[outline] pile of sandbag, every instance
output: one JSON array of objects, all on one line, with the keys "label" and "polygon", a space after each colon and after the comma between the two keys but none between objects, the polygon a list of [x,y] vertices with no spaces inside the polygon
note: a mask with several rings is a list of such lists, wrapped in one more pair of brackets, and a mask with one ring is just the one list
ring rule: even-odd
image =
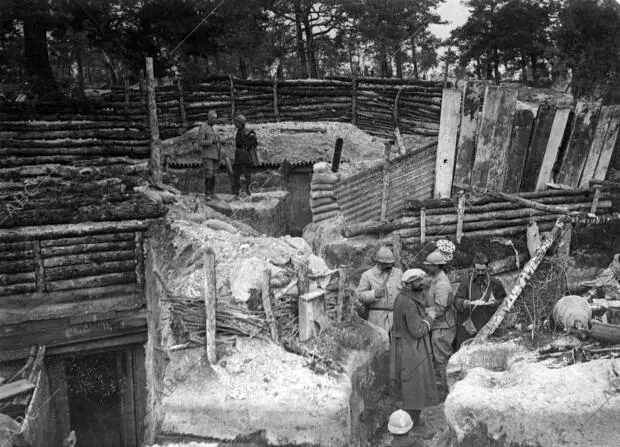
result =
[{"label": "pile of sandbag", "polygon": [[338,175],[331,172],[329,163],[322,162],[314,164],[311,184],[310,203],[313,218],[313,222],[316,223],[323,221],[335,216],[339,213],[339,206],[336,200],[335,193],[335,189],[339,179]]}]

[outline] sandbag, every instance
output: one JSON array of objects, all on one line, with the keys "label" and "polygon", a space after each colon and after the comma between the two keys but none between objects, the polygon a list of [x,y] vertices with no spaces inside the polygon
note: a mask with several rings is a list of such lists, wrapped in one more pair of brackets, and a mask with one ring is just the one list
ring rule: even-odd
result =
[{"label": "sandbag", "polygon": [[312,209],[312,214],[315,215],[319,215],[328,212],[336,210],[336,211],[340,209],[338,203],[334,203],[332,204],[324,205],[319,207],[313,208]]},{"label": "sandbag", "polygon": [[331,164],[326,162],[318,162],[313,165],[313,172],[316,173],[327,173],[331,172]]},{"label": "sandbag", "polygon": [[334,185],[338,183],[339,180],[337,175],[329,173],[317,173],[313,174],[311,183],[315,183],[332,184]]},{"label": "sandbag", "polygon": [[575,329],[580,330],[589,328],[592,315],[591,309],[587,300],[583,297],[575,295],[569,295],[563,297],[557,301],[553,309],[553,319],[555,323],[568,331]]},{"label": "sandbag", "polygon": [[312,183],[311,186],[311,191],[335,191],[336,186],[335,184],[317,183]]},{"label": "sandbag", "polygon": [[336,198],[334,197],[323,197],[325,198],[314,199],[310,199],[310,204],[311,208],[319,207],[325,205],[331,204],[336,202]]},{"label": "sandbag", "polygon": [[311,199],[330,198],[334,198],[335,200],[335,195],[333,191],[311,191],[310,193],[310,197]]},{"label": "sandbag", "polygon": [[329,212],[323,213],[319,215],[313,215],[313,220],[312,218],[313,223],[318,223],[336,216],[339,214],[339,211],[331,211]]}]

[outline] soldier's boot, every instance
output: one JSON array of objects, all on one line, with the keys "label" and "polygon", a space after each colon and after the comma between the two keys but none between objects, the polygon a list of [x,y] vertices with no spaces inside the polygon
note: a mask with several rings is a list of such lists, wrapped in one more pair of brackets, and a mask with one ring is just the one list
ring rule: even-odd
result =
[{"label": "soldier's boot", "polygon": [[205,200],[208,201],[214,200],[215,198],[214,194],[215,180],[213,177],[205,177]]}]

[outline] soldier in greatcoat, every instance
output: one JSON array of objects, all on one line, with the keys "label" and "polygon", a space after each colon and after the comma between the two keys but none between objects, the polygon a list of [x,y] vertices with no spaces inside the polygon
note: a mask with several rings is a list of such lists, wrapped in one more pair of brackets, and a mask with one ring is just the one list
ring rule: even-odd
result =
[{"label": "soldier in greatcoat", "polygon": [[251,175],[251,167],[258,163],[257,156],[257,137],[255,131],[245,126],[248,120],[242,115],[237,115],[234,119],[234,123],[237,128],[235,140],[236,146],[233,168],[233,179],[232,191],[235,196],[239,197],[240,191],[241,177],[242,173],[246,181],[246,192],[249,197],[250,193],[250,185],[252,180]]}]

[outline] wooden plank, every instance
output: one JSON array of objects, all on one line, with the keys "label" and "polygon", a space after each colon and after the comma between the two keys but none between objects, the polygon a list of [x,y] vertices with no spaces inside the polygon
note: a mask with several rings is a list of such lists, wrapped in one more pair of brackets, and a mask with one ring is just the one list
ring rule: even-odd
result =
[{"label": "wooden plank", "polygon": [[41,247],[51,247],[66,246],[82,244],[96,244],[110,242],[115,242],[130,241],[134,239],[134,232],[128,232],[126,233],[113,233],[95,234],[87,236],[69,238],[65,238],[46,240],[41,240]]},{"label": "wooden plank", "polygon": [[614,149],[617,145],[618,138],[620,134],[620,106],[617,104],[615,111],[614,116],[610,124],[605,140],[594,175],[593,179],[598,180],[605,180],[608,168],[611,161]]},{"label": "wooden plank", "polygon": [[11,383],[0,385],[0,401],[2,401],[19,395],[30,391],[34,389],[36,386],[25,379],[21,379]]},{"label": "wooden plank", "polygon": [[146,230],[149,220],[126,220],[128,221],[98,222],[74,224],[29,226],[7,229],[0,229],[0,241],[14,242],[34,240],[35,239],[56,239],[60,237],[65,238],[71,236],[83,236],[94,233],[108,232],[111,233],[120,233],[130,231]]},{"label": "wooden plank", "polygon": [[134,390],[134,400],[136,427],[135,429],[138,445],[144,445],[145,419],[147,412],[147,397],[146,390],[147,390],[145,361],[146,363],[145,350],[143,346],[132,346],[133,364]]},{"label": "wooden plank", "polygon": [[556,180],[559,183],[574,187],[578,186],[586,159],[591,145],[599,110],[599,106],[595,103],[579,102],[576,107],[574,119],[570,137],[558,176]]},{"label": "wooden plank", "polygon": [[14,273],[35,272],[35,263],[33,259],[28,259],[26,260],[8,261],[0,262],[0,273],[4,274],[9,273]]},{"label": "wooden plank", "polygon": [[32,283],[36,284],[35,279],[35,272],[27,272],[24,273],[0,274],[0,286],[16,284]]},{"label": "wooden plank", "polygon": [[380,217],[380,221],[385,221],[387,216],[388,203],[389,199],[390,191],[390,163],[391,143],[387,141],[384,146],[384,160],[383,165],[382,188],[381,206]]},{"label": "wooden plank", "polygon": [[544,104],[539,106],[533,129],[519,191],[523,192],[528,191],[535,191],[539,176],[541,167],[549,140],[555,116],[555,106]]},{"label": "wooden plank", "polygon": [[0,296],[7,296],[17,294],[28,294],[36,291],[36,285],[33,281],[32,283],[27,283],[8,285],[4,286],[0,288]]},{"label": "wooden plank", "polygon": [[442,97],[439,137],[436,159],[435,180],[434,197],[439,198],[450,197],[452,189],[452,181],[453,177],[458,133],[460,124],[462,92],[457,89],[444,89]]},{"label": "wooden plank", "polygon": [[205,349],[208,361],[213,365],[217,362],[217,357],[216,342],[215,338],[216,334],[216,316],[217,294],[216,271],[216,260],[215,255],[212,250],[208,249],[204,255],[204,272],[203,297],[205,304],[206,319],[205,334]]},{"label": "wooden plank", "polygon": [[98,287],[116,284],[127,284],[136,282],[135,273],[133,270],[128,272],[104,274],[95,276],[91,276],[73,279],[54,281],[47,282],[47,290],[51,291],[68,290],[93,287]]},{"label": "wooden plank", "polygon": [[507,169],[502,191],[509,193],[515,193],[519,191],[522,176],[527,156],[527,152],[534,121],[534,116],[532,111],[528,109],[516,110],[513,126],[507,164],[511,168]]},{"label": "wooden plank", "polygon": [[135,256],[135,251],[133,250],[125,250],[110,252],[101,252],[73,255],[54,257],[44,259],[43,263],[46,268],[72,265],[88,263],[97,263],[127,260],[133,260]]},{"label": "wooden plank", "polygon": [[125,260],[123,261],[115,261],[96,264],[87,264],[64,266],[55,267],[46,269],[45,274],[45,281],[55,281],[90,276],[97,276],[108,273],[117,273],[134,271],[134,260]]},{"label": "wooden plank", "polygon": [[[510,134],[516,108],[517,91],[487,86],[483,107],[475,160],[472,175],[471,185],[478,188],[487,188],[498,189],[503,186],[503,180],[506,156],[510,143]],[[502,180],[496,184],[498,178]]]},{"label": "wooden plank", "polygon": [[603,106],[601,109],[598,121],[595,130],[592,142],[583,170],[579,184],[580,189],[589,187],[589,181],[593,179],[606,138],[607,133],[613,118],[615,110],[615,106]]},{"label": "wooden plank", "polygon": [[457,145],[453,182],[459,184],[470,184],[475,156],[476,142],[480,119],[482,101],[485,88],[485,82],[466,82],[465,93],[462,103],[461,121],[458,144]]},{"label": "wooden plank", "polygon": [[68,397],[67,377],[66,370],[65,360],[55,358],[46,362],[46,367],[50,388],[54,394],[50,403],[53,406],[55,418],[54,422],[62,438],[66,437],[71,430],[70,413]]},{"label": "wooden plank", "polygon": [[556,163],[560,147],[563,141],[569,119],[572,110],[568,108],[556,109],[556,111],[544,155],[541,165],[535,190],[538,191],[547,189],[547,183],[552,182],[553,169]]},{"label": "wooden plank", "polygon": [[47,258],[59,256],[63,256],[84,253],[89,253],[113,251],[126,250],[134,250],[134,241],[118,241],[116,242],[108,242],[100,243],[82,244],[66,246],[52,247],[47,247],[42,249],[42,254],[43,258]]},{"label": "wooden plank", "polygon": [[117,371],[118,377],[123,379],[124,384],[121,388],[120,392],[121,428],[121,445],[124,447],[133,447],[137,445],[136,433],[135,430],[136,426],[134,398],[134,382],[133,369],[134,371],[132,349],[129,348],[116,353],[117,365]]}]

